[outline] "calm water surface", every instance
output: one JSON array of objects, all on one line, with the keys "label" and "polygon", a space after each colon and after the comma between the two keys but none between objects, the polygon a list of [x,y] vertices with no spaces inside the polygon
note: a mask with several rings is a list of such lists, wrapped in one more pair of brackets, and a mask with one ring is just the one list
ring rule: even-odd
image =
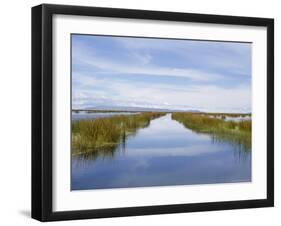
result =
[{"label": "calm water surface", "polygon": [[223,120],[228,121],[232,121],[239,122],[240,121],[251,120],[251,117],[249,116],[246,116],[242,117],[227,117]]},{"label": "calm water surface", "polygon": [[72,157],[72,190],[89,189],[114,188],[149,186],[176,185],[205,184],[210,183],[247,182],[251,181],[251,151],[245,151],[241,146],[225,142],[217,142],[208,135],[195,133],[191,130],[187,129],[182,125],[176,121],[171,119],[171,114],[166,115],[151,121],[150,126],[139,130],[135,136],[129,136],[124,144],[119,146],[113,156],[93,158],[89,156]]}]

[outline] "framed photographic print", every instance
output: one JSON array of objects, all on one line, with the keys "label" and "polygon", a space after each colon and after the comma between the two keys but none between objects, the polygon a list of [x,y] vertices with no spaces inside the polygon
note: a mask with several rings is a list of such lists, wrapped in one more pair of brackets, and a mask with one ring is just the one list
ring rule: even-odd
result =
[{"label": "framed photographic print", "polygon": [[43,4],[32,8],[32,217],[41,221],[48,221],[142,215],[274,206],[274,23],[273,19],[123,9],[54,5]]}]

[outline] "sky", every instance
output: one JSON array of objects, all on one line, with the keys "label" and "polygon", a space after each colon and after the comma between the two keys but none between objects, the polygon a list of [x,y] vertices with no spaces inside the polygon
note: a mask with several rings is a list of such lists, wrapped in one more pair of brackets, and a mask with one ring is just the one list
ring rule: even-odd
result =
[{"label": "sky", "polygon": [[176,110],[197,110],[209,112],[251,112],[251,43],[223,42],[191,40],[185,40],[150,38],[122,37],[87,35],[72,35],[72,109],[85,109],[99,107],[135,107],[156,108]]}]

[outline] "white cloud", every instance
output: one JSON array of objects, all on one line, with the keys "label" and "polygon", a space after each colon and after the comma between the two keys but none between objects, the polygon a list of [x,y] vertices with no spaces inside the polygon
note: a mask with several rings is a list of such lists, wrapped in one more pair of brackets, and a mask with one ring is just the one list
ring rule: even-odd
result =
[{"label": "white cloud", "polygon": [[134,52],[130,54],[132,55],[131,56],[135,58],[136,58],[136,60],[140,62],[140,63],[145,65],[146,64],[150,63],[151,59],[152,61],[152,56],[150,54],[146,53],[140,53]]},{"label": "white cloud", "polygon": [[[73,48],[73,59],[78,69],[73,72],[73,106],[82,107],[91,107],[99,105],[152,107],[189,110],[190,109],[205,111],[240,112],[247,112],[251,111],[251,87],[250,83],[244,84],[244,80],[240,79],[236,84],[230,84],[227,73],[249,74],[247,70],[249,51],[249,46],[243,49],[234,47],[234,45],[212,44],[210,48],[196,48],[194,52],[192,45],[172,45],[168,43],[164,45],[161,41],[157,40],[153,41],[146,39],[136,41],[133,39],[124,39],[120,38],[118,42],[122,43],[127,57],[121,55],[119,59],[115,54],[113,58],[109,55],[100,56],[97,50],[94,46],[88,47],[84,45],[75,45]],[[182,62],[189,60],[197,62],[203,65],[199,70],[196,66],[185,67],[173,67],[163,63],[162,66],[155,65],[151,49],[173,51],[179,55]],[[175,78],[187,78],[191,80],[184,80],[189,82],[186,88],[179,82],[175,85],[166,82],[158,83],[141,82],[125,80],[121,80],[122,76],[115,76],[120,78],[109,79],[106,74],[110,75],[111,78],[118,74],[136,77],[146,75],[153,77],[159,77],[160,82],[168,79],[160,79],[166,77]],[[221,69],[219,70],[211,70],[207,69],[206,65]],[[220,85],[223,81],[227,81],[228,88],[224,85]],[[227,48],[226,53],[220,48]],[[222,70],[225,74],[220,74]]]},{"label": "white cloud", "polygon": [[75,62],[81,65],[85,65],[93,67],[94,70],[100,70],[105,73],[109,73],[111,74],[116,73],[132,75],[138,75],[161,76],[170,76],[188,78],[197,81],[210,81],[217,80],[223,78],[221,74],[205,72],[201,70],[191,68],[187,68],[165,67],[148,65],[148,63],[151,59],[151,55],[144,55],[142,56],[138,55],[139,58],[143,58],[141,59],[142,64],[136,65],[125,62],[123,63],[114,61],[114,62],[109,59],[102,59],[101,57],[97,57],[92,54],[90,55],[85,52],[84,51],[82,55],[79,51],[75,51],[73,58]]},{"label": "white cloud", "polygon": [[120,44],[129,51],[159,50],[169,52],[173,52],[178,55],[188,60],[192,57],[197,60],[203,61],[205,65],[208,65],[214,68],[221,69],[227,69],[235,73],[247,76],[251,74],[251,52],[250,43],[220,42],[192,41],[185,42],[185,44],[181,43],[185,40],[179,40],[175,42],[171,40],[153,39],[139,39],[136,41],[131,38],[120,38],[114,40]]},{"label": "white cloud", "polygon": [[[251,90],[249,86],[243,85],[230,89],[218,87],[211,85],[195,85],[187,87],[171,85],[163,85],[154,83],[149,85],[140,83],[127,83],[126,81],[116,80],[99,79],[80,75],[79,78],[82,85],[81,88],[76,87],[75,93],[80,93],[80,95],[74,95],[73,104],[79,106],[87,100],[87,103],[100,104],[118,106],[128,106],[151,107],[190,110],[190,109],[206,111],[240,112],[247,112],[251,111]],[[90,89],[84,88],[90,84],[92,85]],[[103,91],[98,90],[97,87],[103,87]]]},{"label": "white cloud", "polygon": [[132,157],[141,157],[146,156],[153,157],[158,156],[156,157],[171,156],[178,156],[182,157],[187,156],[198,156],[206,154],[220,152],[224,151],[223,147],[220,149],[216,146],[213,148],[208,145],[193,144],[191,147],[174,147],[168,148],[170,147],[160,148],[144,148],[146,149],[140,148],[134,148],[130,149],[133,151],[128,152],[127,156]]}]

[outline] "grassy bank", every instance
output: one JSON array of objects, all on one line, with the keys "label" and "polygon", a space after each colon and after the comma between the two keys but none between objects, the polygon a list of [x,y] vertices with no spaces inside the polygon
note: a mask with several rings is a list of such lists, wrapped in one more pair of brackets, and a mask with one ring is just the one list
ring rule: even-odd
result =
[{"label": "grassy bank", "polygon": [[152,119],[165,115],[165,113],[159,113],[147,112],[134,115],[123,115],[113,116],[109,118],[101,118],[93,120],[72,121],[72,153],[73,155],[90,153],[94,155],[113,155],[115,150],[118,145],[125,142],[126,137],[135,133],[138,129],[147,127]]},{"label": "grassy bank", "polygon": [[[226,114],[210,113],[212,114],[205,113],[201,114],[197,113],[172,113],[172,119],[177,121],[183,124],[187,128],[199,133],[204,133],[211,134],[216,142],[227,141],[240,145],[243,149],[247,151],[251,149],[251,131],[252,125],[251,120],[235,121],[225,121],[224,118],[230,115],[233,117],[241,117],[242,114]],[[210,117],[218,115],[220,117]]]}]

